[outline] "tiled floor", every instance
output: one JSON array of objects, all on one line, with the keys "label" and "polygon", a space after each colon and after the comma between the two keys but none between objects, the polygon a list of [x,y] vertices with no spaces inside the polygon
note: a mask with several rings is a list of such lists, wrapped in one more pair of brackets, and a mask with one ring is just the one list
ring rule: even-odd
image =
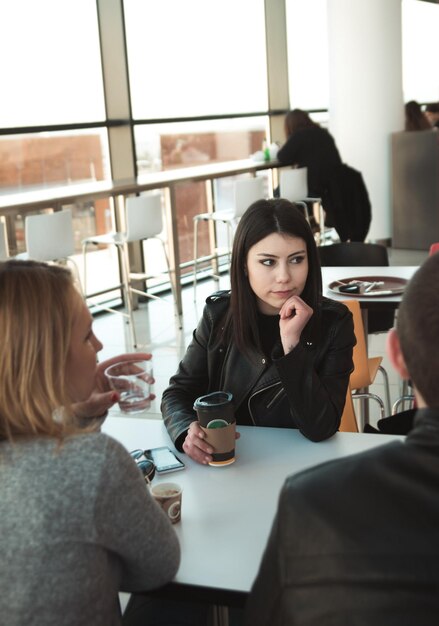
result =
[{"label": "tiled floor", "polygon": [[[147,414],[140,414],[139,419],[149,418],[160,419],[160,397],[184,353],[201,314],[205,298],[216,289],[227,289],[229,285],[228,276],[223,276],[218,283],[212,280],[207,280],[198,284],[196,303],[192,287],[183,288],[183,329],[179,329],[175,318],[171,295],[166,297],[166,302],[153,301],[147,304],[142,304],[135,314],[138,337],[143,346],[145,350],[153,354],[156,398]],[[101,360],[130,350],[128,329],[123,317],[116,314],[103,314],[96,317],[94,325],[95,332],[104,344],[104,348],[101,354]],[[389,374],[392,404],[400,394],[400,383],[385,355],[385,334],[376,334],[369,337],[369,356],[384,356],[383,365]],[[419,265],[427,256],[427,252],[395,250],[389,249],[390,265]],[[382,379],[378,373],[376,382],[369,390],[384,398]],[[373,425],[379,416],[376,403],[371,403],[370,420]]]}]

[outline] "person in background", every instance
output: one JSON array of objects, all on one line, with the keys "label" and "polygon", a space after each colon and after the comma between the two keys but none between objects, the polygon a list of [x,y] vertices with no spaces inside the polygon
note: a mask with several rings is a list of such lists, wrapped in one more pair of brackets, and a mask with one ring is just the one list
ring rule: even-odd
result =
[{"label": "person in background", "polygon": [[281,492],[277,512],[262,562],[248,601],[246,623],[250,626],[273,626],[337,624],[354,624],[358,626],[429,626],[436,623],[439,609],[439,538],[439,381],[439,291],[437,287],[439,272],[439,253],[428,258],[410,281],[399,309],[396,329],[389,332],[387,339],[387,353],[398,375],[413,382],[418,409],[414,425],[408,436],[368,451],[313,467],[287,479]]},{"label": "person in background", "polygon": [[439,128],[439,102],[428,104],[425,108],[425,115],[429,121],[431,126],[434,128]]},{"label": "person in background", "polygon": [[155,589],[170,581],[178,570],[180,553],[177,537],[167,517],[149,494],[143,477],[130,455],[119,443],[96,430],[96,421],[118,398],[107,388],[103,372],[107,364],[130,357],[123,355],[97,365],[97,354],[103,346],[93,333],[90,313],[73,284],[72,276],[67,269],[30,261],[11,260],[0,264],[0,326],[2,333],[0,354],[0,621],[9,626],[28,624],[75,626],[106,626],[122,623],[117,592]]},{"label": "person in background", "polygon": [[333,137],[328,131],[312,120],[306,112],[300,109],[295,109],[287,113],[284,124],[286,142],[278,151],[277,158],[282,166],[288,165],[300,167],[307,167],[308,185],[308,196],[325,198],[330,178],[342,163],[341,158]]},{"label": "person in background", "polygon": [[232,392],[237,424],[293,428],[298,428],[309,440],[318,441],[331,437],[339,428],[350,374],[353,368],[352,353],[355,338],[351,313],[343,304],[322,297],[321,271],[315,242],[310,227],[299,208],[284,199],[259,200],[251,205],[240,219],[233,242],[231,269],[231,291],[216,292],[207,299],[203,314],[184,357],[163,396],[161,408],[166,427],[176,447],[198,462],[206,464],[211,461],[212,448],[203,440],[204,434],[197,421],[193,406],[196,398],[213,391]]},{"label": "person in background", "polygon": [[405,104],[405,131],[411,131],[430,130],[431,126],[429,121],[426,116],[422,111],[420,106],[418,102],[412,100]]}]

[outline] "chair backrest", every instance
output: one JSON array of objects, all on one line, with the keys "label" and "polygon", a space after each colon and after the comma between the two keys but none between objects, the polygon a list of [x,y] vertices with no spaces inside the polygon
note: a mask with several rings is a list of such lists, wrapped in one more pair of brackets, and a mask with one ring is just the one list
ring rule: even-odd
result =
[{"label": "chair backrest", "polygon": [[66,258],[74,254],[75,250],[74,241],[73,223],[71,210],[67,209],[61,211],[27,216],[25,220],[25,231],[26,247],[27,253],[30,259],[40,261],[53,261]]},{"label": "chair backrest", "polygon": [[360,304],[356,299],[342,301],[348,307],[351,312],[353,317],[354,331],[356,339],[356,344],[353,349],[353,356],[354,370],[350,377],[350,389],[359,389],[368,386],[371,382],[370,377],[367,348],[363,322],[361,313]]},{"label": "chair backrest", "polygon": [[248,207],[256,201],[262,199],[264,196],[264,179],[260,177],[252,177],[235,180],[234,187],[235,217],[241,217]]},{"label": "chair backrest", "polygon": [[360,242],[343,242],[318,247],[320,261],[322,266],[389,266],[388,252],[384,245]]},{"label": "chair backrest", "polygon": [[6,235],[6,226],[4,222],[0,218],[0,260],[5,260],[7,259],[9,255],[8,251],[8,247]]},{"label": "chair backrest", "polygon": [[345,404],[341,419],[339,430],[341,432],[353,432],[358,433],[359,431],[353,402],[352,397],[352,392],[350,386],[348,385]]},{"label": "chair backrest", "polygon": [[280,174],[280,197],[286,199],[292,202],[303,201],[308,195],[307,168],[303,167],[304,168],[295,168],[287,170],[282,170]]},{"label": "chair backrest", "polygon": [[430,256],[438,252],[439,252],[439,243],[432,243],[429,250],[429,254]]},{"label": "chair backrest", "polygon": [[161,200],[161,193],[149,193],[144,195],[127,197],[125,206],[126,210],[126,235],[129,242],[142,240],[157,236],[163,231],[163,222]]}]

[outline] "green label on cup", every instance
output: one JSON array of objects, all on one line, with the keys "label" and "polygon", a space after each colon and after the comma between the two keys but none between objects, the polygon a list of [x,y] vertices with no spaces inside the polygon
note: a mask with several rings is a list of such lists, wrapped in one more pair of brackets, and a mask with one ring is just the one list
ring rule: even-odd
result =
[{"label": "green label on cup", "polygon": [[228,422],[222,419],[213,419],[215,420],[211,420],[207,425],[207,428],[210,429],[224,428],[228,426]]}]

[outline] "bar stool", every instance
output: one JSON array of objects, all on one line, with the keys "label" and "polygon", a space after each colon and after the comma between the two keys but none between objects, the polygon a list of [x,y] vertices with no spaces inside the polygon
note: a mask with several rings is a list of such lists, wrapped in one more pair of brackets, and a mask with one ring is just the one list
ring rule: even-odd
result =
[{"label": "bar stool", "polygon": [[75,262],[72,258],[75,252],[73,220],[70,208],[65,210],[26,216],[25,221],[25,231],[26,251],[15,256],[16,259],[41,261],[65,264],[69,263],[73,267],[76,283],[82,295],[82,288],[79,271]]},{"label": "bar stool", "polygon": [[281,171],[280,178],[279,192],[281,197],[297,204],[303,207],[306,219],[310,224],[310,217],[307,202],[318,203],[319,209],[319,225],[321,242],[325,238],[325,231],[323,211],[321,198],[308,196],[307,167],[295,168]]},{"label": "bar stool", "polygon": [[234,230],[240,218],[247,208],[256,201],[264,198],[264,180],[261,176],[235,180],[233,189],[234,199],[233,208],[228,210],[209,213],[198,214],[193,217],[194,223],[194,300],[196,300],[197,276],[198,265],[199,261],[198,256],[198,226],[201,221],[223,222],[227,227],[227,246],[230,263],[230,258],[231,248]]},{"label": "bar stool", "polygon": [[122,315],[126,317],[130,327],[131,336],[133,347],[138,347],[133,315],[132,293],[152,299],[165,301],[162,297],[150,293],[144,290],[140,290],[133,286],[134,281],[147,281],[156,275],[130,271],[128,243],[144,241],[148,239],[155,239],[161,243],[170,280],[175,310],[179,323],[179,328],[182,328],[181,317],[177,309],[177,303],[172,280],[168,256],[164,240],[159,236],[163,229],[161,198],[161,193],[150,193],[144,195],[127,197],[125,203],[125,214],[126,232],[112,232],[85,238],[82,242],[84,277],[84,290],[86,297],[90,297],[87,291],[87,251],[89,246],[108,245],[116,246],[120,254],[122,282],[120,286],[123,292],[124,301],[126,305],[126,313],[109,307],[99,307],[104,310]]}]

